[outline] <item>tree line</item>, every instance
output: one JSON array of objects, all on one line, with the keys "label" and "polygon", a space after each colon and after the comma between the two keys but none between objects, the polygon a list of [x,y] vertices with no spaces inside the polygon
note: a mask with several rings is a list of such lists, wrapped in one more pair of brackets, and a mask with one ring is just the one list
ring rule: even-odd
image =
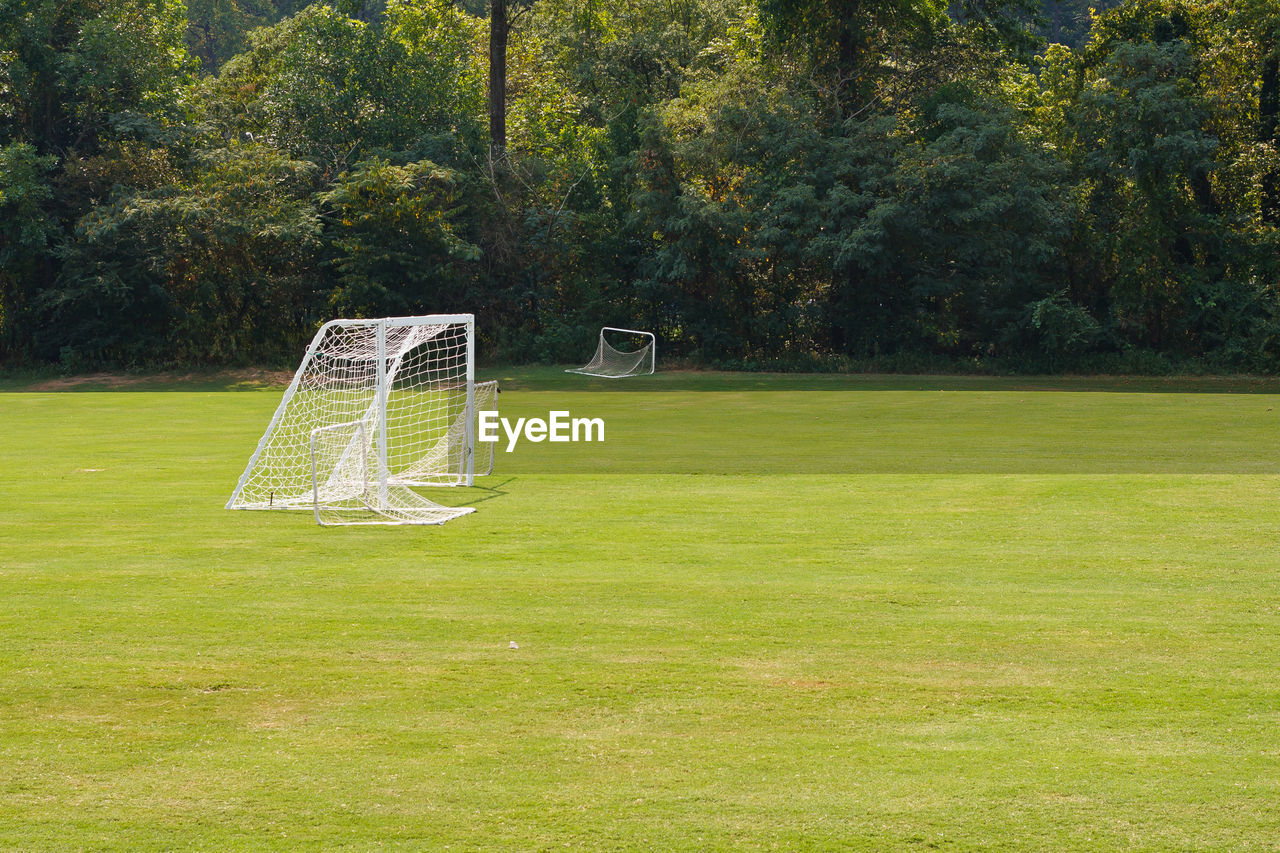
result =
[{"label": "tree line", "polygon": [[710,366],[787,369],[1210,370],[1275,372],[1280,366],[1280,72],[1280,10],[1273,0],[1124,0],[1091,15],[1073,0],[474,0],[340,0],[335,4],[244,0],[0,0],[0,360],[11,365],[54,364],[69,369],[294,362],[316,326],[330,317],[475,311],[490,356],[506,361],[578,360],[604,324],[654,329],[667,355]]}]

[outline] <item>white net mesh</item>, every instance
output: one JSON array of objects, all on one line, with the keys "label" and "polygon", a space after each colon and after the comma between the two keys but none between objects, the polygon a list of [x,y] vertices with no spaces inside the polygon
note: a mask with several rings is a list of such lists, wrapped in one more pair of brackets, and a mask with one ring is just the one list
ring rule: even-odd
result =
[{"label": "white net mesh", "polygon": [[[463,463],[468,438],[465,407],[458,414],[446,433],[443,441],[436,442],[416,463],[406,465],[405,469],[396,475],[395,481],[407,485],[441,485],[440,476],[434,473]],[[485,476],[491,474],[493,469],[495,442],[475,442],[479,412],[487,410],[497,411],[497,381],[475,383],[471,439],[474,443],[474,476]]]},{"label": "white net mesh", "polygon": [[[651,374],[655,372],[655,344],[653,333],[604,326],[600,334],[596,354],[585,367],[569,369],[565,372],[608,378],[620,378],[628,376]],[[611,336],[616,344],[626,349],[620,349],[610,344],[607,336]]]},{"label": "white net mesh", "polygon": [[[227,507],[236,509],[313,508],[320,523],[440,523],[472,509],[441,506],[417,494],[409,486],[469,484],[474,463],[469,454],[476,430],[467,427],[471,322],[469,315],[360,321],[335,321],[325,326],[317,335]],[[472,414],[487,400],[497,398],[494,382],[472,387]],[[491,447],[485,469],[492,469]]]}]

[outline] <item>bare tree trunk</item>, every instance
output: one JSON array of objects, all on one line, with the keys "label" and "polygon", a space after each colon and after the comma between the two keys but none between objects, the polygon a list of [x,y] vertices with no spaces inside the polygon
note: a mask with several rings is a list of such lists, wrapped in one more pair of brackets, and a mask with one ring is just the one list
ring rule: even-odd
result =
[{"label": "bare tree trunk", "polygon": [[858,0],[846,0],[840,10],[840,23],[838,33],[838,62],[840,74],[844,77],[852,77],[857,65],[861,58],[860,51],[862,47],[859,19],[860,12]]},{"label": "bare tree trunk", "polygon": [[495,159],[502,155],[506,146],[506,62],[507,44],[510,25],[508,15],[507,0],[491,0],[489,59],[489,103],[491,146]]},{"label": "bare tree trunk", "polygon": [[[1259,134],[1260,141],[1274,146],[1280,143],[1280,56],[1273,50],[1263,61],[1259,108],[1260,121]],[[1261,209],[1263,221],[1272,224],[1280,224],[1280,176],[1275,169],[1270,169],[1263,175]]]}]

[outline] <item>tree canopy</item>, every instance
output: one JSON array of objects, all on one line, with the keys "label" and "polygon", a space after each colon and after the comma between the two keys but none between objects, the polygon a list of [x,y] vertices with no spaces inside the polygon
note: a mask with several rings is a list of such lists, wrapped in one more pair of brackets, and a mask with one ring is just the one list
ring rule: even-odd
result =
[{"label": "tree canopy", "polygon": [[[307,4],[282,0],[0,0],[0,359],[10,365],[49,363],[65,368],[291,362],[316,326],[332,316],[469,310],[479,314],[488,352],[503,360],[576,360],[605,323],[653,329],[666,355],[704,365],[779,369],[1280,370],[1280,12],[1271,0],[953,0],[535,0],[519,3],[376,0]],[[489,13],[504,15],[500,63],[494,61]]]}]

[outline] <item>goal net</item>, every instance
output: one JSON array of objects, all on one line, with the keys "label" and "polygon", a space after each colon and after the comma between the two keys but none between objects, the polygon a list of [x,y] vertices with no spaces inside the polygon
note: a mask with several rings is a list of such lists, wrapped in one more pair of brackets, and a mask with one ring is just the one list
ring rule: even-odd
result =
[{"label": "goal net", "polygon": [[472,315],[436,315],[372,320],[336,320],[326,324],[315,337],[226,507],[233,509],[311,509],[320,524],[436,524],[473,511],[470,507],[445,507],[420,495],[413,487],[466,485],[492,469],[492,444],[484,444],[477,459],[475,421],[479,410],[496,408],[496,383],[474,383],[474,321]]},{"label": "goal net", "polygon": [[655,339],[653,333],[613,327],[602,327],[595,355],[586,366],[565,370],[567,372],[599,377],[614,378],[655,373]]}]

